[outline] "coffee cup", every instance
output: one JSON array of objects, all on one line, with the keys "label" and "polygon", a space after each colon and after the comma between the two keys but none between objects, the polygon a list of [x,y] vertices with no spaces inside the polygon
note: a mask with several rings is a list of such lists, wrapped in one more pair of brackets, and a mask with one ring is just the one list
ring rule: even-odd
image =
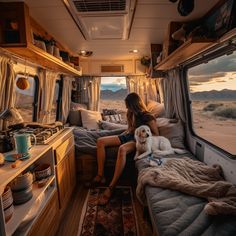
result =
[{"label": "coffee cup", "polygon": [[[31,148],[35,145],[36,145],[36,136],[32,134],[24,133],[22,134],[16,134],[14,135],[15,145],[17,153],[27,154]],[[34,144],[32,146],[31,142],[31,138],[32,136],[34,140]]]}]

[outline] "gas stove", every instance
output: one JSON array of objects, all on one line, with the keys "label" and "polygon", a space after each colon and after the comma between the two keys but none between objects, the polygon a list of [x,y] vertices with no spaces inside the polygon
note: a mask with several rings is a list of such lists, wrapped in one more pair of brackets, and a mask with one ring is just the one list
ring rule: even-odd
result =
[{"label": "gas stove", "polygon": [[47,144],[51,141],[64,130],[64,127],[62,123],[61,122],[57,122],[54,124],[47,125],[35,124],[31,123],[33,124],[25,125],[27,126],[16,131],[11,132],[10,136],[14,136],[15,133],[27,133],[35,135],[36,139],[36,144],[39,145],[43,144]]}]

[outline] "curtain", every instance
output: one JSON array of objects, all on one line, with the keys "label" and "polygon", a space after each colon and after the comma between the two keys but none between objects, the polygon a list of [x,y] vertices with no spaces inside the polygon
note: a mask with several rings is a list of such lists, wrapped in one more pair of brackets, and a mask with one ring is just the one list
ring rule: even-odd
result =
[{"label": "curtain", "polygon": [[135,92],[136,93],[141,97],[145,104],[147,104],[148,100],[152,100],[157,101],[158,99],[157,88],[156,83],[156,79],[148,78],[147,79],[145,75],[135,75],[131,76],[126,77],[126,81],[128,92],[129,93]]},{"label": "curtain", "polygon": [[71,99],[72,83],[74,79],[66,76],[66,77],[63,78],[63,83],[62,100],[62,114],[61,121],[64,123],[66,123],[70,108]]},{"label": "curtain", "polygon": [[89,110],[99,111],[100,95],[100,91],[101,77],[83,76],[81,77],[77,77],[76,79],[77,87],[77,91],[78,95],[76,101],[77,102],[82,104],[86,104]]},{"label": "curtain", "polygon": [[182,91],[181,82],[180,70],[178,69],[173,69],[173,70],[167,72],[167,78],[161,80],[160,83],[163,93],[165,110],[167,119],[168,118],[178,118],[182,120],[184,123],[186,120],[186,116],[184,108],[184,103]]},{"label": "curtain", "polygon": [[[1,97],[0,102],[0,112],[8,108],[13,107],[14,107],[15,103],[15,74],[13,68],[13,66],[10,60],[10,59],[4,57],[0,57],[0,93]],[[0,130],[3,130],[7,128],[8,122],[6,121],[0,120]]]},{"label": "curtain", "polygon": [[89,81],[88,88],[88,109],[91,110],[95,111],[99,111],[100,97],[100,91],[101,77],[94,77]]},{"label": "curtain", "polygon": [[58,75],[57,73],[42,69],[39,72],[39,78],[41,82],[40,87],[41,85],[42,95],[41,104],[40,121],[43,123],[50,123],[51,113],[51,112],[53,108],[53,101],[54,97],[56,80],[58,79]]}]

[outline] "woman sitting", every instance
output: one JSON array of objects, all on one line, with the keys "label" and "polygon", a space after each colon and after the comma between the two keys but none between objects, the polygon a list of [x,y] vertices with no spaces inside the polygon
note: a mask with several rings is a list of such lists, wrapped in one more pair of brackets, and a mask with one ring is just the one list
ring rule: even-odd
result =
[{"label": "woman sitting", "polygon": [[97,174],[88,187],[95,187],[105,183],[104,173],[105,153],[105,148],[111,146],[119,146],[115,169],[113,177],[109,185],[100,197],[98,204],[103,205],[107,204],[112,194],[114,188],[118,180],[121,175],[126,163],[126,155],[131,152],[135,150],[135,145],[134,132],[136,128],[142,125],[148,125],[152,131],[153,135],[159,135],[155,117],[148,112],[144,103],[137,93],[129,93],[125,99],[125,102],[127,110],[127,116],[128,128],[125,132],[120,135],[116,136],[110,136],[98,138],[97,143],[97,156],[98,170]]}]

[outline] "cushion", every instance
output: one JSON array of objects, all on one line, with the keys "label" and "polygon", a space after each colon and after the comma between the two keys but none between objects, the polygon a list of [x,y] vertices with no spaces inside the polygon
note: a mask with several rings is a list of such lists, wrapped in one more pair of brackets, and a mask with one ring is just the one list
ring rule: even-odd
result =
[{"label": "cushion", "polygon": [[81,112],[82,123],[83,127],[89,130],[95,130],[99,129],[98,123],[100,119],[101,120],[102,120],[101,113],[96,111],[86,110],[80,110]]},{"label": "cushion", "polygon": [[87,109],[87,105],[85,104],[83,104],[72,102],[70,104],[70,110],[76,110]]},{"label": "cushion", "polygon": [[147,104],[147,110],[153,114],[156,118],[159,117],[165,116],[164,115],[165,113],[164,104],[159,103],[153,100],[149,100]]},{"label": "cushion", "polygon": [[68,117],[68,122],[71,124],[69,125],[78,126],[82,126],[81,111],[82,110],[70,110]]},{"label": "cushion", "polygon": [[165,137],[169,139],[172,146],[172,147],[176,148],[185,149],[185,144],[184,146],[185,140],[184,142],[185,138],[184,128],[182,123],[180,120],[164,118],[156,118],[159,132],[160,135]]},{"label": "cushion", "polygon": [[122,129],[127,130],[128,126],[123,124],[118,124],[107,121],[99,121],[99,125],[101,129],[108,130]]}]

